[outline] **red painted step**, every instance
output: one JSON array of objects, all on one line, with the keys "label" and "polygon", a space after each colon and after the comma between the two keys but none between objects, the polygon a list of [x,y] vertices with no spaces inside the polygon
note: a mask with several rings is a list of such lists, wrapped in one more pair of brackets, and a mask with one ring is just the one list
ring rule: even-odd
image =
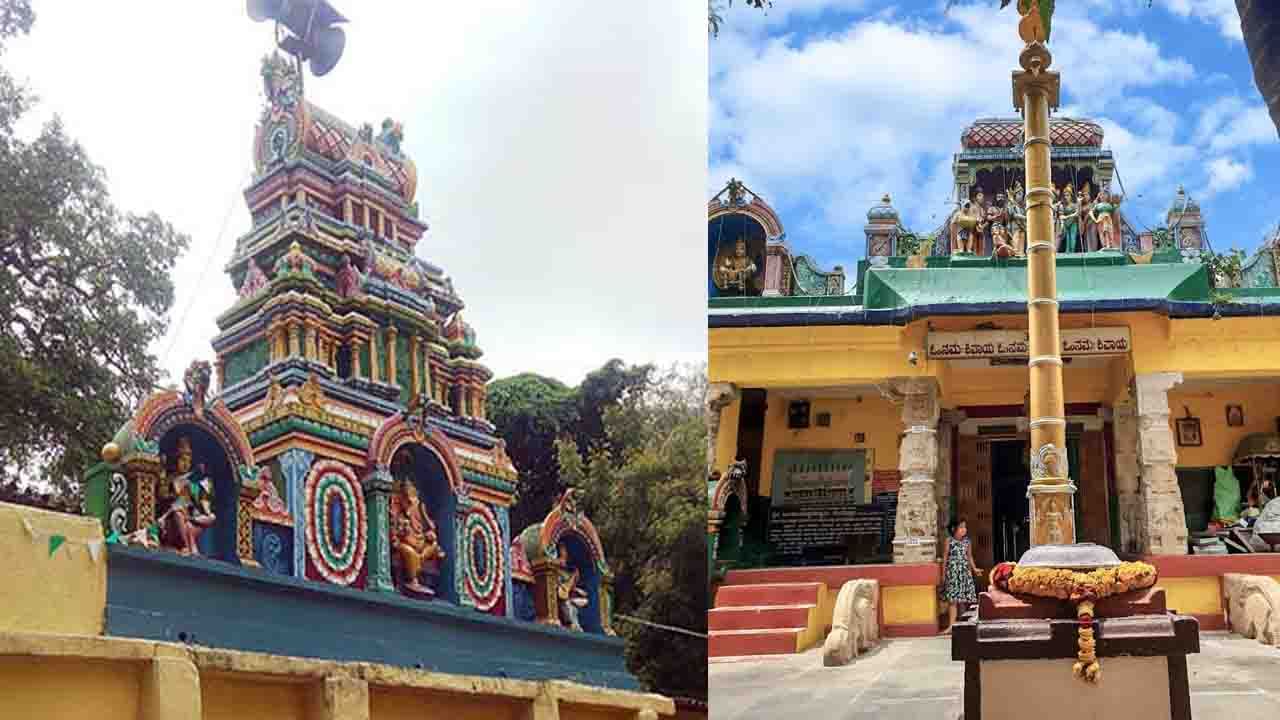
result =
[{"label": "red painted step", "polygon": [[708,626],[710,630],[740,630],[806,627],[810,610],[816,607],[813,603],[806,604],[720,607],[708,611]]},{"label": "red painted step", "polygon": [[715,602],[717,608],[726,607],[809,604],[820,604],[821,583],[772,583],[770,584],[735,585],[721,586],[717,592]]},{"label": "red painted step", "polygon": [[791,654],[796,652],[796,638],[805,628],[787,628],[766,630],[714,630],[709,633],[708,642],[708,656],[713,657],[725,657],[776,654]]}]

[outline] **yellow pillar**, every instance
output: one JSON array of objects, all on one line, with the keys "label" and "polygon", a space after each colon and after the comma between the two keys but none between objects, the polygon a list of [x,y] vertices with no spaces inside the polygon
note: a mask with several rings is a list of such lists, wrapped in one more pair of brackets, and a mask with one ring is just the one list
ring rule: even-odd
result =
[{"label": "yellow pillar", "polygon": [[410,359],[412,372],[410,397],[416,395],[421,391],[421,378],[419,356],[419,348],[421,337],[415,334],[410,339]]},{"label": "yellow pillar", "polygon": [[354,337],[349,343],[351,354],[352,376],[359,378],[364,376],[364,371],[359,350],[360,339]]},{"label": "yellow pillar", "polygon": [[370,334],[368,341],[370,356],[370,380],[376,382],[380,381],[381,374],[377,354],[376,330]]},{"label": "yellow pillar", "polygon": [[1076,539],[1073,504],[1074,486],[1070,483],[1067,465],[1061,347],[1056,286],[1056,243],[1053,234],[1049,108],[1058,106],[1060,83],[1058,73],[1048,71],[1052,57],[1042,42],[1029,42],[1019,56],[1023,70],[1013,73],[1014,104],[1024,117],[1028,246],[1028,312],[1030,392],[1031,479],[1028,491],[1031,499],[1030,545],[1074,543]]},{"label": "yellow pillar", "polygon": [[393,325],[387,328],[386,334],[387,364],[387,383],[398,385],[397,376],[397,343],[398,329]]},{"label": "yellow pillar", "polygon": [[316,350],[316,331],[312,321],[309,319],[304,321],[303,327],[304,333],[303,356],[306,360],[314,360],[319,359]]},{"label": "yellow pillar", "polygon": [[287,326],[287,332],[289,347],[289,356],[293,357],[300,355],[298,324],[296,321],[290,321]]}]

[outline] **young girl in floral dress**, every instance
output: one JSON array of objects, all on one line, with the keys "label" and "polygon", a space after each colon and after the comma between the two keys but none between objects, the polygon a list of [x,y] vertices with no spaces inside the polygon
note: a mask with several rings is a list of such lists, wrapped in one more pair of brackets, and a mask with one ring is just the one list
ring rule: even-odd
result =
[{"label": "young girl in floral dress", "polygon": [[971,604],[976,602],[976,589],[974,576],[980,574],[980,570],[974,562],[965,519],[960,519],[951,523],[941,560],[943,575],[943,597],[948,603],[949,621],[948,632],[956,620],[959,603]]}]

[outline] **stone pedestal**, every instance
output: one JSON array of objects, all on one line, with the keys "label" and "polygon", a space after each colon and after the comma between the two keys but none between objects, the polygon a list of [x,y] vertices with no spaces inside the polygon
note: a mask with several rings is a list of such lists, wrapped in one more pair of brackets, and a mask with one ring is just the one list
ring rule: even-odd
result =
[{"label": "stone pedestal", "polygon": [[[1164,591],[1157,587],[1110,598],[1098,603],[1095,629],[1102,674],[1098,684],[1088,684],[1072,675],[1072,666],[1078,651],[1078,622],[1069,603],[1048,599],[1025,600],[997,591],[980,594],[978,610],[953,626],[952,659],[965,662],[964,720],[1023,720],[1031,715],[1040,720],[1073,720],[1084,717],[1134,717],[1185,720],[1191,719],[1186,654],[1199,652],[1198,623],[1194,618],[1172,614],[1165,609]],[[1104,613],[1124,613],[1118,616],[1102,617]]]},{"label": "stone pedestal", "polygon": [[1143,552],[1149,554],[1186,554],[1188,534],[1183,504],[1175,472],[1176,452],[1170,422],[1170,411],[1167,392],[1183,380],[1181,373],[1151,373],[1134,376],[1134,390],[1138,420],[1138,453],[1140,468],[1140,502],[1143,512]]},{"label": "stone pedestal", "polygon": [[882,390],[886,397],[903,408],[904,435],[899,452],[900,483],[893,543],[894,563],[936,562],[937,557],[938,507],[935,490],[939,462],[938,447],[938,425],[940,416],[937,382],[931,378],[894,379]]}]

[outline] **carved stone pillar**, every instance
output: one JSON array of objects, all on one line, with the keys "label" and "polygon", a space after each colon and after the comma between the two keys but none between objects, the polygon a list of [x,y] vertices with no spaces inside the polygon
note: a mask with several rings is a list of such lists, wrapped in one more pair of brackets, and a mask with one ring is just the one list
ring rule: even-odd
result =
[{"label": "carved stone pillar", "polygon": [[1112,407],[1113,424],[1115,475],[1115,489],[1118,507],[1118,525],[1120,537],[1120,546],[1117,550],[1128,553],[1141,553],[1146,544],[1144,527],[1145,511],[1140,485],[1139,442],[1139,428],[1136,404],[1132,398],[1126,398]]},{"label": "carved stone pillar", "polygon": [[306,320],[303,325],[304,338],[303,355],[304,359],[309,360],[318,360],[318,354],[316,348],[316,330],[312,321]]},{"label": "carved stone pillar", "polygon": [[[965,418],[963,411],[943,410],[940,415],[937,437],[938,455],[938,467],[935,483],[935,499],[938,507],[936,528],[946,528],[950,520],[953,467],[952,469],[953,439],[954,431]],[[942,552],[940,545],[943,538],[939,536],[938,541],[938,552]]]},{"label": "carved stone pillar", "polygon": [[369,379],[374,382],[379,382],[381,378],[381,370],[377,352],[376,331],[370,334],[368,342],[370,357],[370,375]]},{"label": "carved stone pillar", "polygon": [[425,338],[422,338],[422,345],[423,381],[423,390],[429,394],[434,400],[435,396],[435,390],[432,373],[430,348]]},{"label": "carved stone pillar", "polygon": [[391,384],[398,385],[397,365],[397,342],[398,330],[393,324],[386,329],[385,343],[387,358],[386,362],[387,368],[387,382]]},{"label": "carved stone pillar", "polygon": [[295,357],[301,354],[299,344],[300,343],[298,322],[294,321],[289,321],[287,325],[287,331],[289,347],[289,357]]},{"label": "carved stone pillar", "polygon": [[893,543],[894,563],[935,562],[937,557],[938,506],[935,493],[938,465],[938,425],[940,417],[937,382],[931,378],[908,378],[891,381],[885,395],[903,407],[904,436],[899,453],[899,469],[901,477]]},{"label": "carved stone pillar", "polygon": [[293,569],[295,577],[305,577],[306,559],[305,539],[306,515],[304,493],[305,480],[314,459],[313,453],[299,448],[293,448],[280,455],[280,467],[286,483],[285,494],[290,512],[293,519]]},{"label": "carved stone pillar", "polygon": [[134,521],[130,531],[146,528],[155,523],[156,495],[156,486],[161,480],[163,472],[163,463],[160,457],[155,455],[135,455],[127,460],[125,467],[125,474],[128,481],[129,495],[131,502],[130,514]]},{"label": "carved stone pillar", "polygon": [[1134,381],[1138,417],[1139,455],[1141,478],[1140,493],[1145,513],[1144,553],[1166,555],[1186,554],[1188,535],[1183,504],[1175,472],[1176,456],[1173,434],[1169,424],[1170,414],[1167,392],[1182,381],[1181,373],[1166,372],[1136,375]]},{"label": "carved stone pillar", "polygon": [[391,554],[389,532],[389,501],[394,483],[389,471],[384,467],[378,467],[366,476],[363,482],[367,508],[369,526],[368,533],[368,561],[369,565],[367,585],[369,589],[379,592],[396,592],[391,575]]},{"label": "carved stone pillar", "polygon": [[600,624],[605,635],[617,635],[611,626],[613,577],[612,572],[606,572],[600,577],[598,592],[598,602],[600,613]]},{"label": "carved stone pillar", "polygon": [[558,598],[559,567],[555,560],[548,558],[540,558],[531,565],[534,578],[534,590],[535,618],[538,623],[560,626]]},{"label": "carved stone pillar", "polygon": [[410,397],[417,396],[421,391],[420,346],[422,339],[420,335],[414,334],[410,339],[410,360],[412,372]]},{"label": "carved stone pillar", "polygon": [[241,565],[247,567],[260,567],[254,555],[253,536],[253,503],[261,491],[261,478],[257,468],[247,468],[243,465],[237,466],[238,482],[238,500],[236,523],[236,551]]},{"label": "carved stone pillar", "polygon": [[361,340],[357,337],[351,337],[346,344],[349,352],[351,367],[351,377],[356,378],[360,378],[364,377],[364,370],[360,352]]},{"label": "carved stone pillar", "polygon": [[706,420],[708,428],[707,453],[707,471],[708,475],[715,470],[716,452],[722,411],[738,398],[738,388],[731,383],[710,383],[706,395]]}]

